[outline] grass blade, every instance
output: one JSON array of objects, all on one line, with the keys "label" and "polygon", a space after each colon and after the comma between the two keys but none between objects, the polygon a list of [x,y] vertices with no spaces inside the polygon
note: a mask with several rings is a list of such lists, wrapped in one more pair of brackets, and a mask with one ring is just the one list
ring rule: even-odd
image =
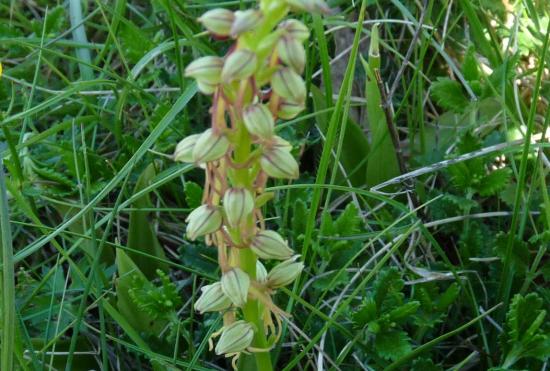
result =
[{"label": "grass blade", "polygon": [[[72,0],[69,2],[70,18],[71,26],[76,27],[73,31],[73,38],[75,42],[83,44],[88,44],[88,42],[82,18],[82,6],[80,0]],[[79,67],[82,79],[85,80],[91,80],[94,78],[92,70],[89,66],[92,63],[90,50],[87,48],[77,48],[75,52],[78,59],[79,59],[87,63],[85,64],[79,63]]]},{"label": "grass blade", "polygon": [[3,305],[2,312],[2,342],[1,361],[0,365],[2,370],[13,370],[13,362],[15,339],[15,328],[16,324],[15,317],[15,289],[14,268],[13,249],[10,225],[6,184],[2,158],[0,158],[0,234],[2,250],[2,301]]}]

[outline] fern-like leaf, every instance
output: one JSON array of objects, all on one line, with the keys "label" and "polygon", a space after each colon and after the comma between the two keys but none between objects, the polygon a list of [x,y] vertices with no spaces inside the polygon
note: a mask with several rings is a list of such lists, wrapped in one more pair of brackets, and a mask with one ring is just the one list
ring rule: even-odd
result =
[{"label": "fern-like leaf", "polygon": [[469,100],[465,96],[459,82],[446,78],[438,78],[438,80],[432,84],[431,92],[438,105],[445,109],[460,113],[464,111],[465,107],[469,104]]}]

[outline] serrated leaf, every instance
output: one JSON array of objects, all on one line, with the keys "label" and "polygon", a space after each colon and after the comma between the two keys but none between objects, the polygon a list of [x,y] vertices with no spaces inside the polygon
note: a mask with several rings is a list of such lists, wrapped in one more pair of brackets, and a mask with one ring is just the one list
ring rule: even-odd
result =
[{"label": "serrated leaf", "polygon": [[62,30],[65,22],[65,17],[66,11],[64,7],[59,5],[48,10],[46,22],[44,27],[44,22],[35,18],[32,21],[31,25],[34,32],[37,37],[40,37],[43,32],[45,36],[56,34]]},{"label": "serrated leaf", "polygon": [[333,228],[336,235],[343,236],[351,236],[360,232],[360,227],[362,220],[359,214],[357,207],[353,203],[349,203],[344,210],[338,217],[334,222]]},{"label": "serrated leaf", "polygon": [[467,227],[461,230],[458,243],[462,259],[465,260],[479,255],[483,246],[484,241],[486,240],[486,236],[482,232],[482,230],[477,222],[471,222]]},{"label": "serrated leaf", "polygon": [[503,360],[501,366],[504,368],[509,368],[522,358],[532,357],[542,360],[550,356],[550,333],[547,328],[542,328],[546,315],[546,311],[542,309],[542,300],[535,292],[524,296],[518,294],[514,296],[507,315],[504,330],[501,336],[501,345],[503,349]]},{"label": "serrated leaf", "polygon": [[389,331],[382,331],[376,335],[374,345],[375,343],[375,349],[380,357],[385,359],[394,361],[398,359],[411,351],[410,339],[406,332],[395,330]]},{"label": "serrated leaf", "polygon": [[460,287],[457,283],[453,283],[441,294],[437,298],[435,302],[435,308],[440,311],[446,311],[449,306],[455,301],[458,296],[460,292]]},{"label": "serrated leaf", "polygon": [[432,96],[434,97],[438,105],[445,109],[460,113],[464,111],[465,107],[469,105],[469,101],[464,94],[462,87],[459,82],[446,78],[438,78],[437,81],[432,84],[431,91]]},{"label": "serrated leaf", "polygon": [[75,183],[65,175],[55,170],[50,168],[34,167],[33,170],[35,173],[45,180],[57,183],[59,185],[70,188],[75,188]]},{"label": "serrated leaf", "polygon": [[145,332],[149,334],[159,334],[166,322],[162,320],[158,321],[153,318],[147,313],[141,310],[137,310],[135,303],[131,298],[129,292],[134,287],[134,283],[136,279],[142,280],[148,282],[146,277],[128,255],[122,249],[116,249],[116,265],[118,273],[118,277],[116,282],[117,306],[120,312],[134,329],[141,332]]},{"label": "serrated leaf", "polygon": [[153,320],[161,319],[170,320],[175,314],[175,310],[181,305],[181,299],[175,284],[173,284],[167,274],[158,269],[156,272],[160,279],[161,286],[155,285],[147,280],[142,275],[132,275],[132,286],[129,290],[129,295],[140,311],[147,313]]},{"label": "serrated leaf", "polygon": [[457,144],[457,148],[458,154],[462,155],[465,154],[477,151],[482,148],[482,143],[478,136],[474,135],[471,131],[466,131],[460,138]]},{"label": "serrated leaf", "polygon": [[401,277],[401,275],[397,269],[392,267],[392,268],[385,269],[380,272],[377,279],[373,285],[374,297],[378,310],[380,311],[385,308],[386,300],[391,301],[386,305],[392,305],[401,304],[403,299],[403,295],[401,291],[404,286],[404,282]]},{"label": "serrated leaf", "polygon": [[376,303],[372,297],[367,297],[364,301],[360,307],[358,311],[353,314],[353,321],[355,325],[362,328],[370,322],[374,320],[378,317],[378,313]]},{"label": "serrated leaf", "polygon": [[403,320],[412,315],[415,314],[420,306],[420,302],[416,301],[410,301],[390,311],[388,315],[390,321],[399,321]]},{"label": "serrated leaf", "polygon": [[[526,271],[529,265],[530,256],[528,244],[525,242],[514,237],[511,254],[511,268],[520,273]],[[506,258],[506,251],[508,243],[508,235],[502,232],[497,235],[495,245],[495,251],[499,257],[503,260]]]},{"label": "serrated leaf", "polygon": [[321,217],[321,221],[319,229],[319,233],[323,236],[331,236],[334,234],[334,230],[335,230],[333,221],[332,217],[328,211],[323,211]]},{"label": "serrated leaf", "polygon": [[126,57],[133,63],[137,63],[145,54],[148,51],[155,46],[144,31],[131,22],[125,22],[120,25],[118,35],[123,51]]},{"label": "serrated leaf", "polygon": [[291,223],[292,223],[292,229],[295,240],[296,239],[305,232],[307,216],[308,213],[306,203],[302,199],[298,199],[294,202],[293,209],[293,215]]},{"label": "serrated leaf", "polygon": [[491,196],[495,195],[506,188],[509,183],[512,176],[512,172],[510,168],[504,167],[490,172],[489,174],[482,178],[477,187],[479,194],[484,197]]}]

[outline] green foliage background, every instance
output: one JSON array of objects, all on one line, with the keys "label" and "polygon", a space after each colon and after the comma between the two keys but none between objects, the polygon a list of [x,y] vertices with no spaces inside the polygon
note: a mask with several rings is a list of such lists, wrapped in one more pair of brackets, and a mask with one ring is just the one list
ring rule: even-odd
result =
[{"label": "green foliage background", "polygon": [[[291,314],[280,344],[271,353],[277,369],[385,370],[545,369],[550,355],[550,329],[547,312],[550,308],[550,198],[548,194],[549,63],[550,5],[546,0],[334,1],[329,2],[336,12],[325,17],[298,15],[313,30],[307,49],[308,110],[297,118],[278,126],[278,134],[291,141],[303,175],[297,182],[269,184],[276,200],[264,209],[268,223],[279,229],[306,263],[305,273],[292,288],[278,291],[276,303]],[[209,98],[198,94],[192,81],[182,77],[185,66],[199,55],[226,54],[229,42],[208,37],[195,19],[208,9],[221,5],[234,9],[252,7],[253,1],[170,0],[16,1],[0,0],[0,58],[4,72],[0,82],[0,227],[2,251],[1,369],[45,370],[132,369],[227,369],[231,365],[208,349],[208,337],[222,326],[216,314],[199,315],[191,309],[201,287],[218,277],[215,251],[201,243],[191,243],[183,237],[185,216],[201,202],[203,175],[191,166],[173,163],[169,155],[182,137],[204,130],[209,120]],[[380,59],[374,61],[368,50],[374,23],[379,23]],[[362,5],[366,8],[364,24],[356,24]],[[394,146],[388,124],[396,130],[399,147]]]}]

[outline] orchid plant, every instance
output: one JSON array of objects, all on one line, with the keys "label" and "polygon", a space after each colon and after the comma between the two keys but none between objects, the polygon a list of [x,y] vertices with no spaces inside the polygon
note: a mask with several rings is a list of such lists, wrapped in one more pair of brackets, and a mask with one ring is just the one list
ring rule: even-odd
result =
[{"label": "orchid plant", "polygon": [[[223,313],[223,326],[212,338],[219,336],[215,349],[216,354],[233,358],[233,367],[243,352],[255,354],[257,369],[272,370],[269,352],[279,339],[281,332],[281,319],[288,315],[273,303],[271,297],[275,290],[294,282],[305,266],[279,233],[267,229],[261,209],[274,195],[265,191],[268,178],[295,179],[299,176],[299,165],[291,153],[292,145],[276,134],[275,126],[278,121],[295,118],[305,107],[306,89],[302,76],[306,61],[304,43],[309,37],[309,30],[301,21],[286,18],[290,11],[327,12],[328,6],[321,0],[259,0],[259,8],[233,12],[226,9],[211,9],[199,18],[200,23],[217,39],[233,39],[234,43],[226,57],[210,56],[201,57],[189,64],[185,71],[186,76],[194,78],[200,91],[212,96],[211,127],[202,133],[188,136],[177,144],[174,160],[195,164],[205,169],[206,175],[202,205],[190,213],[187,219],[187,236],[191,241],[204,236],[207,245],[216,246],[222,275],[220,281],[203,287],[194,309],[201,313],[214,311]],[[259,259],[281,261],[268,272]]]}]

